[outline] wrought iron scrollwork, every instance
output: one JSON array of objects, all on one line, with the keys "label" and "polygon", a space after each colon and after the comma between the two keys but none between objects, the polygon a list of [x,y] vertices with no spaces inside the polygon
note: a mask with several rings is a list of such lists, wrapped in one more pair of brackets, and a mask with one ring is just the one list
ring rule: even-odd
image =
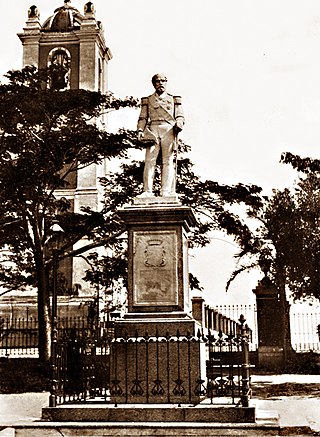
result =
[{"label": "wrought iron scrollwork", "polygon": [[[108,331],[100,335],[98,330],[85,328],[59,330],[57,344],[56,377],[52,385],[52,393],[59,398],[58,403],[67,402],[81,402],[97,397],[101,401],[119,403],[135,402],[144,403],[154,402],[173,403],[198,403],[205,396],[213,401],[213,397],[231,396],[233,403],[237,398],[245,407],[250,397],[250,368],[248,350],[247,328],[243,319],[241,319],[242,331],[225,335],[221,331],[207,332],[199,331],[194,335],[188,331],[182,335],[179,330],[173,335],[168,333],[160,335],[158,329],[153,336],[146,332],[142,336],[136,331],[134,335],[125,334],[121,337],[114,338]],[[203,374],[201,366],[201,356],[208,354],[206,375]],[[225,354],[236,358],[237,362],[231,364],[224,361]]]},{"label": "wrought iron scrollwork", "polygon": [[165,392],[165,391],[162,384],[162,380],[158,379],[154,380],[154,385],[151,391],[151,393],[155,396],[163,396]]},{"label": "wrought iron scrollwork", "polygon": [[111,381],[110,388],[110,394],[113,396],[119,396],[119,397],[123,395],[123,391],[120,385],[121,380],[115,379]]},{"label": "wrought iron scrollwork", "polygon": [[133,385],[130,391],[131,395],[136,396],[142,396],[144,393],[143,389],[141,385],[142,380],[136,379],[133,381]]},{"label": "wrought iron scrollwork", "polygon": [[207,389],[205,385],[206,381],[202,379],[198,379],[196,382],[196,387],[194,391],[194,392],[196,396],[205,396],[207,392]]},{"label": "wrought iron scrollwork", "polygon": [[181,379],[179,378],[175,380],[176,385],[175,386],[173,390],[173,394],[176,396],[185,396],[186,394],[186,390],[183,385],[184,381]]}]

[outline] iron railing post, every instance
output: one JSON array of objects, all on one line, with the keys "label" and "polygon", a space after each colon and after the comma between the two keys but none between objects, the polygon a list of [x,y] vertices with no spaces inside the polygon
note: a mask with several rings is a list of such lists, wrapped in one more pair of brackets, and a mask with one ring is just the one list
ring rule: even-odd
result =
[{"label": "iron railing post", "polygon": [[243,314],[241,314],[239,320],[241,324],[241,344],[242,354],[241,377],[242,375],[241,384],[241,401],[242,407],[249,407],[250,387],[250,371],[249,352],[249,348],[247,330],[247,325],[244,324],[246,320]]}]

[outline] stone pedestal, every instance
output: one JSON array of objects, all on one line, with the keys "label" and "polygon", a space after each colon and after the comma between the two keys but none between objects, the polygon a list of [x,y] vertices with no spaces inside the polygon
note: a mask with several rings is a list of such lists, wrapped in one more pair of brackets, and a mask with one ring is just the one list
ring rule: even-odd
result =
[{"label": "stone pedestal", "polygon": [[128,232],[128,313],[114,325],[116,341],[111,356],[115,357],[111,364],[111,394],[118,403],[198,403],[202,396],[201,384],[205,379],[205,354],[204,345],[197,336],[202,325],[191,316],[191,302],[189,294],[188,265],[188,245],[187,234],[189,227],[195,224],[195,218],[191,209],[182,205],[170,198],[159,203],[159,197],[153,200],[139,201],[118,211],[121,218],[125,221]]},{"label": "stone pedestal", "polygon": [[188,262],[188,245],[187,234],[189,227],[196,223],[191,208],[182,206],[178,203],[171,203],[157,204],[147,204],[127,206],[117,212],[126,223],[128,232],[128,313],[138,313],[181,312],[181,316],[192,311],[189,293]]}]

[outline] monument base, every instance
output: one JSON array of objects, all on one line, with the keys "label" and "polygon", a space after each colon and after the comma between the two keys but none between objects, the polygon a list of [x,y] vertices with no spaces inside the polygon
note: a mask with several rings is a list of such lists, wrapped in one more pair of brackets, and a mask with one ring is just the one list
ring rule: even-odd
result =
[{"label": "monument base", "polygon": [[85,406],[65,405],[54,408],[47,407],[42,409],[42,420],[58,422],[133,422],[139,423],[156,422],[172,422],[221,423],[255,423],[255,407],[244,408],[235,406],[218,406],[202,404],[195,406],[161,405],[123,405],[115,407],[111,405],[100,406],[102,404],[95,406],[91,405]]},{"label": "monument base", "polygon": [[125,335],[134,336],[138,333],[138,335],[143,336],[147,333],[148,335],[153,336],[158,335],[164,337],[168,335],[171,336],[176,336],[178,331],[181,336],[188,336],[186,335],[196,336],[201,330],[201,324],[191,317],[191,315],[183,312],[159,312],[158,314],[152,313],[126,313],[123,318],[115,322],[115,337],[121,337]]},{"label": "monument base", "polygon": [[158,197],[153,195],[148,197],[140,197],[138,196],[133,199],[133,204],[136,205],[146,206],[157,205],[181,205],[177,194],[173,194],[169,196],[162,196]]},{"label": "monument base", "polygon": [[170,313],[167,318],[162,315],[140,313],[136,314],[131,313],[115,323],[115,340],[112,345],[110,369],[110,388],[111,402],[119,404],[174,404],[199,403],[203,397],[205,390],[203,385],[206,381],[206,361],[208,353],[200,334],[200,324],[189,315],[181,313],[174,314]]}]

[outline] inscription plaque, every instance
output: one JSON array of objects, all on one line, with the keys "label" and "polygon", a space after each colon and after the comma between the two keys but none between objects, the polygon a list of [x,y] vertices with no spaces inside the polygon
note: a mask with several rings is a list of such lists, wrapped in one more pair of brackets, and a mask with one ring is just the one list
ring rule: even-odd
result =
[{"label": "inscription plaque", "polygon": [[177,279],[178,275],[177,271],[178,267],[177,258],[177,235],[175,231],[154,231],[152,232],[134,232],[133,239],[133,268],[135,279],[133,293],[133,305],[142,306],[165,306],[176,305],[178,302],[178,284]]}]

